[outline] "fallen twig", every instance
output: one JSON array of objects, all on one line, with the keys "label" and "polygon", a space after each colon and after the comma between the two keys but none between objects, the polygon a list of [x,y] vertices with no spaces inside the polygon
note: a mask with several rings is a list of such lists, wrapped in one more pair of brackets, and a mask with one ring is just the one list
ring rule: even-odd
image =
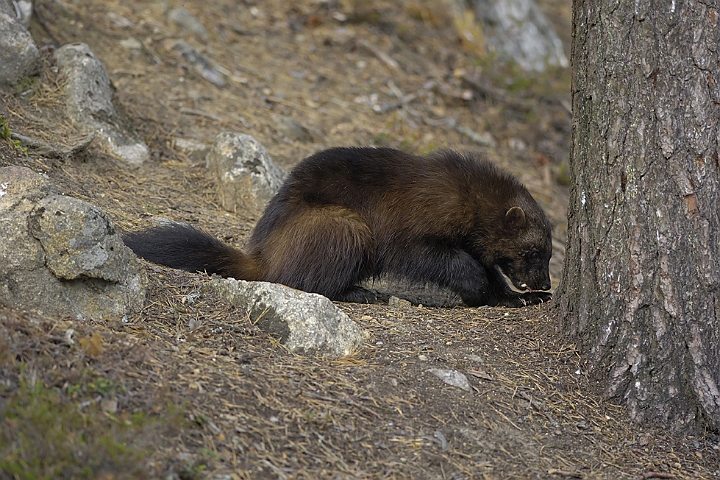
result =
[{"label": "fallen twig", "polygon": [[491,98],[508,106],[514,108],[521,110],[529,110],[533,109],[535,105],[533,103],[520,99],[511,97],[505,94],[502,90],[494,88],[479,81],[465,74],[460,77],[463,82],[482,95],[488,98]]},{"label": "fallen twig", "polygon": [[654,478],[663,479],[675,479],[676,477],[674,474],[654,471],[649,471],[651,472],[646,472],[642,474],[637,477],[638,480],[645,480]]},{"label": "fallen twig", "polygon": [[367,49],[377,57],[384,63],[390,67],[394,69],[399,70],[399,64],[394,59],[374,45],[373,45],[364,39],[359,40],[359,44]]},{"label": "fallen twig", "polygon": [[562,470],[556,469],[549,469],[547,474],[553,475],[557,475],[565,477],[574,478],[582,478],[583,476],[581,473],[573,471]]},{"label": "fallen twig", "polygon": [[217,121],[222,121],[224,120],[220,117],[216,115],[208,113],[198,110],[185,108],[181,108],[180,111],[181,113],[190,115],[206,117]]}]

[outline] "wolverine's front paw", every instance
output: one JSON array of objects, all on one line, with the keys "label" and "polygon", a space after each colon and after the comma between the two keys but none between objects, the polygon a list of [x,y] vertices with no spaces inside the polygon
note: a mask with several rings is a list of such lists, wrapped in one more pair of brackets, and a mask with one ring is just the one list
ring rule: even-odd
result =
[{"label": "wolverine's front paw", "polygon": [[531,292],[522,294],[519,299],[525,302],[524,305],[533,305],[546,302],[552,299],[552,295],[550,292],[542,291],[535,292]]},{"label": "wolverine's front paw", "polygon": [[552,299],[552,295],[550,292],[540,291],[530,292],[511,297],[507,297],[499,302],[501,305],[509,307],[520,307],[544,303]]}]

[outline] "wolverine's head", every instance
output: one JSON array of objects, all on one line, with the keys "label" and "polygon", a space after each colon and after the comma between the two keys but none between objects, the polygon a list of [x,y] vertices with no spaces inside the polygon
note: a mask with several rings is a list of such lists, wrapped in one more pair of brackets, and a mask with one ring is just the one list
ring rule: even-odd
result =
[{"label": "wolverine's head", "polygon": [[506,282],[508,288],[517,292],[527,292],[549,290],[551,286],[549,271],[549,263],[552,253],[552,232],[550,222],[537,204],[531,204],[524,207],[516,206],[510,207],[505,213],[501,221],[502,225],[502,233],[496,238],[492,247],[488,249],[488,262],[495,273]]}]

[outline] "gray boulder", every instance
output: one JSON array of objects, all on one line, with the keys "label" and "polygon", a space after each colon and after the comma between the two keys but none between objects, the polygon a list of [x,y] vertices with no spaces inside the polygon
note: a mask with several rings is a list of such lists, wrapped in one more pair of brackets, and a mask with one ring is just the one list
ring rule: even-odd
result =
[{"label": "gray boulder", "polygon": [[146,144],[134,133],[124,126],[113,104],[114,90],[102,64],[86,44],[79,43],[62,46],[56,53],[59,74],[65,79],[66,112],[71,121],[87,133],[96,132],[96,139],[107,153],[117,157],[132,165],[140,165],[149,158],[149,150]]},{"label": "gray boulder", "polygon": [[249,135],[225,132],[217,136],[206,158],[206,166],[217,181],[219,199],[221,204],[226,210],[233,211],[239,210],[254,214],[260,214],[267,203],[281,186],[286,173],[273,162],[262,145]]},{"label": "gray boulder", "polygon": [[0,86],[13,86],[25,78],[38,72],[39,64],[39,51],[33,39],[25,27],[16,16],[14,9],[4,0],[0,0]]},{"label": "gray boulder", "polygon": [[136,312],[142,308],[146,296],[147,279],[144,269],[133,253],[124,245],[111,220],[101,211],[87,202],[58,194],[56,188],[40,175],[24,167],[0,167],[0,257],[4,260],[0,266],[0,306],[23,310],[36,310],[45,315],[91,318],[117,317]]},{"label": "gray boulder", "polygon": [[205,287],[216,293],[225,301],[231,305],[248,308],[251,316],[260,329],[275,337],[292,352],[334,357],[347,355],[358,349],[367,338],[367,333],[323,295],[302,292],[282,285],[265,282],[248,282],[240,280],[215,278]]},{"label": "gray boulder", "polygon": [[532,0],[471,0],[477,19],[483,23],[486,42],[489,48],[497,53],[500,59],[513,61],[526,71],[543,71],[549,66],[556,66],[567,67],[569,62],[564,52],[562,43],[554,29],[536,3]]}]

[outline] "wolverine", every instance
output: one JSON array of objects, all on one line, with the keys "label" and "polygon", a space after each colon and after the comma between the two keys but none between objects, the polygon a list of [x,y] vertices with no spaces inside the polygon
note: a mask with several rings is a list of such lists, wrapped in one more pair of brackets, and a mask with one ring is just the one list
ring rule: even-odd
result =
[{"label": "wolverine", "polygon": [[526,188],[512,175],[476,155],[444,150],[424,157],[388,148],[338,148],[321,151],[301,161],[290,173],[277,194],[271,200],[254,229],[244,252],[228,246],[214,237],[187,224],[178,223],[127,233],[123,241],[139,256],[151,262],[175,268],[251,281],[267,281],[326,296],[332,300],[365,303],[373,301],[375,295],[357,284],[384,274],[416,282],[433,283],[453,290],[467,306],[491,305],[516,306],[539,303],[550,299],[549,262],[552,250],[550,221]]}]

